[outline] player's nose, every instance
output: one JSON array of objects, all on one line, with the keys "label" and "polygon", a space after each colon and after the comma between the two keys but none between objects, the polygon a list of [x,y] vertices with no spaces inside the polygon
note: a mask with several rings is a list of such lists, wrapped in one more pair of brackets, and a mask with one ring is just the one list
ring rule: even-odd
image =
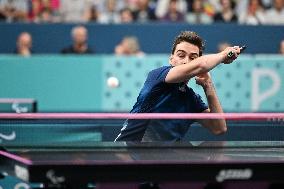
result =
[{"label": "player's nose", "polygon": [[191,59],[189,58],[191,57],[186,56],[184,60],[184,63],[182,64],[186,64],[189,63]]}]

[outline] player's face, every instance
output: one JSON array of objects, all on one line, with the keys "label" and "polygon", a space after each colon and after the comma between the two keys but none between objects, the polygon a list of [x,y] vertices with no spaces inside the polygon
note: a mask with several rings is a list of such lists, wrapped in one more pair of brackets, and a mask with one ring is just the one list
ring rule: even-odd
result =
[{"label": "player's face", "polygon": [[180,42],[176,47],[175,51],[173,55],[171,55],[170,60],[170,64],[174,66],[176,66],[189,63],[190,62],[198,57],[199,57],[199,50],[198,46],[192,44],[187,42]]}]

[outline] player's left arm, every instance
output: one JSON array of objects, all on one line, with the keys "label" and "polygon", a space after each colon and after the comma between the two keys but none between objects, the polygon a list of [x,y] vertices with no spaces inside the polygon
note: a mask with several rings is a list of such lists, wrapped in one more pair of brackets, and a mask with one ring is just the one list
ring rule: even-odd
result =
[{"label": "player's left arm", "polygon": [[[203,111],[203,113],[223,113],[223,110],[217,95],[216,92],[214,85],[211,79],[211,77],[209,73],[205,73],[203,74],[199,74],[199,75],[195,77],[196,81],[197,84],[202,86],[204,90],[207,100],[209,108]],[[226,132],[227,128],[225,119],[213,119],[207,120],[209,119],[205,119],[203,120],[198,120],[199,123],[203,126],[208,129],[213,133],[217,135],[218,134],[222,134]]]}]

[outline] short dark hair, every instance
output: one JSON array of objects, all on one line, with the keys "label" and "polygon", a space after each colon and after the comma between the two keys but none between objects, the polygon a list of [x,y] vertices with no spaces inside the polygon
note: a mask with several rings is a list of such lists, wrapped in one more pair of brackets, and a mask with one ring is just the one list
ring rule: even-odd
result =
[{"label": "short dark hair", "polygon": [[204,48],[205,50],[205,45],[203,39],[196,33],[192,31],[182,31],[175,39],[173,43],[172,52],[170,53],[174,54],[176,47],[179,43],[183,42],[187,42],[197,46],[199,49],[199,56],[201,56],[203,52]]}]

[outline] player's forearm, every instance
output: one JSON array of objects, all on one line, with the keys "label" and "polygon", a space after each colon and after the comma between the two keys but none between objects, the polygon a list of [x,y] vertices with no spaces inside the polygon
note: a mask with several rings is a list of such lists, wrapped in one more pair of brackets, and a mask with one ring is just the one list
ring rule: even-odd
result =
[{"label": "player's forearm", "polygon": [[199,70],[199,73],[196,74],[198,74],[207,72],[211,70],[215,67],[223,62],[225,58],[225,55],[222,53],[216,53],[218,54],[214,54],[206,55],[202,56],[197,59],[196,59]]},{"label": "player's forearm", "polygon": [[[218,54],[214,54],[206,55],[202,56],[194,60],[188,64],[185,64],[184,66],[184,74],[186,78],[184,79],[189,79],[196,76],[197,75],[202,74],[208,72],[218,65],[222,63],[224,61],[225,57],[223,53],[216,53]],[[183,72],[179,72],[182,73],[183,73]]]},{"label": "player's forearm", "polygon": [[[195,67],[196,65],[195,71],[194,69],[196,75],[204,73],[209,71],[221,63],[229,64],[233,62],[238,56],[240,53],[245,47],[240,48],[238,47],[228,47],[223,51],[219,53],[202,56],[194,60],[196,64]],[[197,70],[197,74],[196,72]],[[194,74],[193,76],[195,76]]]},{"label": "player's forearm", "polygon": [[[211,113],[223,113],[223,109],[221,105],[217,95],[213,84],[211,83],[206,86],[203,87],[203,88],[205,92],[209,108]],[[226,132],[227,128],[225,119],[215,119],[211,121],[211,124],[210,129],[216,134],[220,134]]]},{"label": "player's forearm", "polygon": [[223,113],[223,111],[222,107],[218,98],[214,87],[213,84],[208,84],[208,86],[204,86],[203,88],[206,95],[207,101],[208,101],[208,105],[211,111],[209,112],[216,113]]},{"label": "player's forearm", "polygon": [[183,82],[184,81],[192,78],[200,74],[208,72],[219,64],[224,60],[224,55],[221,53],[217,53],[219,54],[215,54],[205,55],[196,59],[189,63],[178,66],[173,67],[168,73],[166,78],[166,82],[171,83]]}]

